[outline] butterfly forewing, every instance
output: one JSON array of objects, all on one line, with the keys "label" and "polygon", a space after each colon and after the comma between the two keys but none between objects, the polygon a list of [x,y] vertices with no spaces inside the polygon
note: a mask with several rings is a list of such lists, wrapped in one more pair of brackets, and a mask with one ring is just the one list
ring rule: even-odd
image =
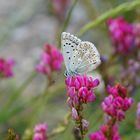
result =
[{"label": "butterfly forewing", "polygon": [[78,45],[80,44],[81,40],[74,36],[69,33],[63,32],[61,38],[62,51],[64,59],[64,62],[66,66],[67,71],[70,72],[71,71],[70,68],[70,64],[72,56],[76,50]]},{"label": "butterfly forewing", "polygon": [[80,74],[86,73],[93,70],[94,69],[100,64],[100,56],[98,52],[98,51],[94,45],[95,44],[93,44],[90,42],[84,41],[86,42],[81,42],[78,46],[76,50],[72,56],[72,58],[70,64],[70,69],[73,71],[75,71]]}]

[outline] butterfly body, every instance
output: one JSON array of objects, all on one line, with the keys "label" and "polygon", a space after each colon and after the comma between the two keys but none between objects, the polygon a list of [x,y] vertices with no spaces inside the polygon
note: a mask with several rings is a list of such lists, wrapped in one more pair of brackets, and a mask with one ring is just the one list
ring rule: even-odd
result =
[{"label": "butterfly body", "polygon": [[62,51],[64,59],[64,62],[66,66],[66,69],[65,76],[71,76],[80,74],[84,74],[90,71],[91,71],[97,67],[100,63],[100,56],[97,49],[96,48],[91,42],[86,41],[82,41],[75,36],[70,34],[70,33],[63,32],[61,38]]}]

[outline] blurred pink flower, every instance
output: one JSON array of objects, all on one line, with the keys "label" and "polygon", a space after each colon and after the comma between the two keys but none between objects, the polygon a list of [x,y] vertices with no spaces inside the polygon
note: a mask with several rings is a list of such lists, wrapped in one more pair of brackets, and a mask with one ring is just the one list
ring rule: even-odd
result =
[{"label": "blurred pink flower", "polygon": [[62,63],[63,61],[63,57],[62,55],[57,48],[56,49],[53,45],[47,44],[46,44],[44,48],[44,50],[41,56],[41,61],[36,67],[37,71],[40,73],[49,75],[53,72],[55,71],[59,71],[61,68]]},{"label": "blurred pink flower", "polygon": [[135,42],[134,42],[136,47],[139,48],[140,48],[140,24],[139,23],[137,24],[132,25],[134,26],[134,30],[133,31],[135,38]]},{"label": "blurred pink flower", "polygon": [[52,0],[52,7],[54,14],[58,16],[59,18],[63,19],[65,16],[67,10],[71,2],[71,0]]},{"label": "blurred pink flower", "polygon": [[109,30],[111,35],[112,41],[115,46],[116,53],[117,52],[121,54],[125,55],[132,52],[132,51],[134,47],[134,41],[135,37],[133,31],[133,27],[134,29],[133,25],[124,20],[124,18],[123,17],[119,17],[115,19],[109,19],[107,23],[108,25]]},{"label": "blurred pink flower", "polygon": [[114,118],[115,118],[120,121],[122,121],[125,117],[125,111],[126,111],[132,106],[133,100],[132,98],[128,98],[127,95],[127,89],[119,84],[115,85],[114,87],[108,86],[108,89],[107,89],[110,95],[104,99],[104,100],[101,105],[104,112],[108,114],[108,115],[113,117]]},{"label": "blurred pink flower", "polygon": [[110,128],[109,124],[106,124],[101,126],[99,131],[92,133],[89,135],[90,140],[109,140],[107,139],[111,137],[111,140],[121,140],[118,130],[118,129],[117,125],[113,125],[112,130],[111,128],[111,132],[108,137],[108,132],[110,131],[109,128]]},{"label": "blurred pink flower", "polygon": [[8,60],[1,58],[0,59],[0,77],[5,78],[12,77],[13,75],[13,71],[12,70],[15,63],[16,62],[12,59],[6,59]]},{"label": "blurred pink flower", "polygon": [[94,132],[89,135],[89,139],[92,140],[107,140],[104,135],[101,131],[96,131],[98,132]]},{"label": "blurred pink flower", "polygon": [[37,124],[34,129],[34,131],[33,140],[47,140],[47,133],[48,127],[46,123],[41,123],[43,124]]}]

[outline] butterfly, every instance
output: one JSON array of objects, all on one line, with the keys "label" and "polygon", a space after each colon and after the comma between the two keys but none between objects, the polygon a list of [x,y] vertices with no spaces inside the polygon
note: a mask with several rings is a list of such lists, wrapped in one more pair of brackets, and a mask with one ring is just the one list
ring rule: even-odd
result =
[{"label": "butterfly", "polygon": [[86,41],[82,41],[78,38],[70,33],[62,32],[61,38],[61,42],[62,52],[64,58],[64,62],[66,67],[65,76],[71,76],[83,74],[87,73],[95,69],[101,63],[100,56],[100,55],[97,49],[94,45],[93,43]]}]

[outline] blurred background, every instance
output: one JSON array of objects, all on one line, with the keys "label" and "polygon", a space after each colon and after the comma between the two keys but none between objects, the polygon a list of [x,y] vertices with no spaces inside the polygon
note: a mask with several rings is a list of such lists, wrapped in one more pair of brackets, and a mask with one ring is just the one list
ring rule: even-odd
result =
[{"label": "blurred background", "polygon": [[[47,80],[45,76],[40,74],[37,74],[35,68],[40,58],[41,53],[45,44],[48,43],[55,45],[60,51],[61,49],[59,41],[61,33],[63,29],[73,34],[77,34],[84,25],[90,21],[95,19],[110,9],[112,9],[125,2],[131,2],[134,0],[79,0],[75,5],[71,14],[71,17],[67,26],[64,25],[69,12],[74,2],[73,0],[11,0],[13,1],[5,0],[0,0],[0,57],[7,58],[12,58],[15,60],[14,73],[14,77],[6,79],[1,79],[0,84],[0,139],[3,139],[7,132],[7,128],[12,128],[21,136],[25,133],[26,129],[33,129],[36,123],[47,122],[50,132],[62,122],[69,109],[66,103],[67,95],[66,97],[65,83],[65,78],[63,74],[65,70],[64,66],[59,74],[55,74],[54,82],[50,89],[45,91]],[[105,23],[104,23],[83,35],[81,39],[93,42],[97,47],[100,53],[106,55],[110,55],[112,49],[111,48],[112,44]],[[100,95],[103,90],[100,90],[96,92],[99,97],[96,103],[90,104],[86,106],[88,111],[84,114],[92,122],[90,125],[90,132],[98,129],[103,120],[103,114],[99,109]],[[122,123],[121,134],[124,139],[130,139],[140,140],[136,138],[140,132],[135,127],[135,119],[131,120],[132,117],[135,117],[135,109],[134,112],[129,114],[126,120]],[[71,121],[68,126],[66,131],[61,134],[54,137],[51,139],[61,139],[72,140],[73,136],[71,134],[75,122]],[[138,22],[140,18],[140,12],[138,7],[137,10],[134,10],[127,12],[119,16],[124,16],[130,22]],[[44,91],[49,95],[44,98],[42,96]],[[140,99],[135,92],[136,100]]]}]

